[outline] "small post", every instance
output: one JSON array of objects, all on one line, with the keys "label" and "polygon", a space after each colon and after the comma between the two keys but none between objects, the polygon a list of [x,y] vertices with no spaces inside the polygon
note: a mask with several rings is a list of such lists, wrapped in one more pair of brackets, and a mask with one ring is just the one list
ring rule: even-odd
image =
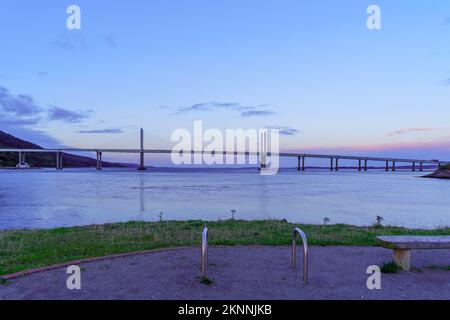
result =
[{"label": "small post", "polygon": [[308,283],[308,249],[307,238],[304,232],[299,228],[295,228],[293,232],[292,239],[292,256],[291,265],[292,269],[296,269],[296,237],[297,233],[301,236],[303,244],[304,264],[303,277],[304,283]]},{"label": "small post", "polygon": [[202,277],[206,277],[206,274],[208,262],[208,228],[206,227],[204,227],[202,234],[202,238],[201,257],[201,275]]}]

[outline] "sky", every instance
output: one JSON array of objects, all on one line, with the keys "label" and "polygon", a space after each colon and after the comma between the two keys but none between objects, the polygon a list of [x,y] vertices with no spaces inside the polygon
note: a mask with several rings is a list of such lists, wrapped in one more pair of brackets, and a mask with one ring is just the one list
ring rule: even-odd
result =
[{"label": "sky", "polygon": [[[170,139],[172,132],[180,127],[192,130],[194,120],[202,120],[205,128],[281,128],[281,150],[288,151],[370,155],[450,160],[450,2],[446,0],[427,1],[301,0],[237,0],[217,1],[205,0],[53,1],[1,0],[0,23],[0,130],[46,147],[119,148],[137,148],[139,127],[145,128],[145,148],[171,148],[174,144]],[[81,8],[81,30],[70,30],[66,28],[67,7],[74,4]],[[366,24],[370,4],[381,8],[381,30],[369,30]],[[105,159],[135,161],[128,155],[109,156]]]}]

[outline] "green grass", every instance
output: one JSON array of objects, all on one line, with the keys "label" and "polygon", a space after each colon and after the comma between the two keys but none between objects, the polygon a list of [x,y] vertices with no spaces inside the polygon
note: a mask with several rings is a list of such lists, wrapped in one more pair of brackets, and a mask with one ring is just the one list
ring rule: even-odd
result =
[{"label": "green grass", "polygon": [[199,281],[201,283],[206,285],[210,285],[214,283],[214,281],[210,278],[203,276],[205,277],[201,277]]},{"label": "green grass", "polygon": [[427,267],[427,268],[435,270],[450,271],[450,265],[431,265]]},{"label": "green grass", "polygon": [[214,245],[286,245],[290,244],[292,231],[295,226],[299,226],[305,231],[310,245],[376,246],[375,236],[380,235],[450,235],[450,228],[445,228],[433,230],[415,230],[396,227],[358,227],[346,225],[294,225],[283,220],[251,221],[228,220],[215,222],[191,221],[132,222],[68,228],[60,228],[44,230],[26,230],[0,231],[0,275],[8,274],[27,269],[92,257],[151,249],[198,245],[200,244],[202,227],[206,224],[209,228],[209,244]]},{"label": "green grass", "polygon": [[388,263],[384,263],[381,267],[380,269],[382,273],[396,273],[398,272],[400,268],[394,263],[396,262],[390,262]]}]

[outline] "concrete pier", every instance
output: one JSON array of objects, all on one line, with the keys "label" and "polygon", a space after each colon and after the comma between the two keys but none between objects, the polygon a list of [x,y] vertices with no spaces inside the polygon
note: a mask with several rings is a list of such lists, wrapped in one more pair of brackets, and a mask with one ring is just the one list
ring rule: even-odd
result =
[{"label": "concrete pier", "polygon": [[138,168],[138,170],[144,171],[142,170],[147,170],[147,169],[144,164],[144,132],[142,128],[140,130],[140,164]]},{"label": "concrete pier", "polygon": [[335,171],[339,171],[339,158],[336,158],[335,161]]},{"label": "concrete pier", "polygon": [[389,161],[386,161],[385,166],[385,171],[388,172],[389,170]]},{"label": "concrete pier", "polygon": [[102,153],[101,151],[97,151],[97,160],[96,169],[98,170],[102,170]]},{"label": "concrete pier", "polygon": [[366,158],[364,161],[364,171],[367,171],[368,169],[368,161]]},{"label": "concrete pier", "polygon": [[267,155],[264,153],[262,153],[260,157],[260,170],[268,168],[267,167]]},{"label": "concrete pier", "polygon": [[56,155],[56,169],[58,170],[62,170],[63,168],[63,153],[61,152],[57,152]]},{"label": "concrete pier", "polygon": [[392,163],[392,171],[395,172],[396,170],[396,163],[394,160]]},{"label": "concrete pier", "polygon": [[360,159],[358,159],[358,171],[361,171],[362,169],[362,160]]},{"label": "concrete pier", "polygon": [[412,164],[412,171],[415,172],[416,170],[416,164],[414,161]]},{"label": "concrete pier", "polygon": [[333,157],[331,157],[330,160],[330,171],[333,171]]}]

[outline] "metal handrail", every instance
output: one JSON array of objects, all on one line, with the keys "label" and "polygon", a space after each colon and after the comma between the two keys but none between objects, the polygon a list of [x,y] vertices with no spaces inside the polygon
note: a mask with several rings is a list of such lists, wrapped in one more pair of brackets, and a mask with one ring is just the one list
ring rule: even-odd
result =
[{"label": "metal handrail", "polygon": [[295,269],[296,267],[296,238],[297,232],[301,236],[303,244],[304,265],[303,276],[304,283],[308,283],[308,246],[306,234],[298,227],[294,229],[292,239],[292,268]]},{"label": "metal handrail", "polygon": [[206,227],[204,227],[202,234],[202,238],[201,257],[201,273],[202,277],[206,277],[207,266],[208,262],[208,228]]}]

